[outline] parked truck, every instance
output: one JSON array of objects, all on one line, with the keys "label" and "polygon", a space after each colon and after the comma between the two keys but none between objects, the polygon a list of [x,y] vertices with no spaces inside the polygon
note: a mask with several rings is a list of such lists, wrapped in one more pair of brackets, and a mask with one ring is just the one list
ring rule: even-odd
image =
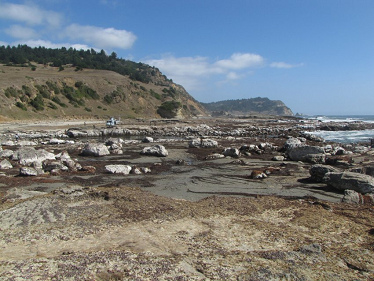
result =
[{"label": "parked truck", "polygon": [[119,124],[119,120],[118,120],[113,117],[110,118],[110,119],[106,121],[106,126],[110,128],[115,126]]}]

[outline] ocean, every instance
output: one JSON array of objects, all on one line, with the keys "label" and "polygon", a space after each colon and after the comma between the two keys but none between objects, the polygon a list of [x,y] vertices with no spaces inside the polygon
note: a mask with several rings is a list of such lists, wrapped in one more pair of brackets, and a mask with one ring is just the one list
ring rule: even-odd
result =
[{"label": "ocean", "polygon": [[[321,137],[327,141],[331,141],[341,143],[349,143],[368,142],[372,139],[374,139],[374,129],[367,130],[342,131],[319,131],[311,132],[315,135]],[[315,120],[322,122],[359,122],[374,123],[374,115],[342,115],[340,116],[309,116],[305,118]]]}]

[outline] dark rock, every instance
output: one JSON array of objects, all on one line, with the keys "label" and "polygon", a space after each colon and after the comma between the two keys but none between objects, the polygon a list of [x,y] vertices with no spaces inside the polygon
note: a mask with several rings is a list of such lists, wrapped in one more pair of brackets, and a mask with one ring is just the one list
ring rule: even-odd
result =
[{"label": "dark rock", "polygon": [[310,179],[316,182],[322,182],[324,177],[326,173],[331,172],[337,172],[339,171],[335,168],[327,165],[316,164],[311,167],[309,172],[311,176],[311,178]]},{"label": "dark rock", "polygon": [[350,172],[345,172],[341,173],[337,172],[330,172],[325,174],[323,181],[329,185],[339,190],[345,190],[347,189],[356,191],[363,194],[370,193],[374,192],[374,178],[370,176],[362,174]]},{"label": "dark rock", "polygon": [[236,158],[240,156],[240,151],[238,149],[234,148],[225,148],[223,152],[221,153],[225,156],[234,157]]},{"label": "dark rock", "polygon": [[150,143],[154,142],[154,139],[151,137],[147,137],[143,138],[142,142],[145,143]]}]

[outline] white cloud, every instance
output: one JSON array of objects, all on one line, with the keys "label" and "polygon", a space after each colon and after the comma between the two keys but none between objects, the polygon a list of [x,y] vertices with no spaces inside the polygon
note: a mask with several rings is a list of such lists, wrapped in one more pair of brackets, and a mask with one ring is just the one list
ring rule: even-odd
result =
[{"label": "white cloud", "polygon": [[242,78],[243,76],[244,75],[240,75],[235,72],[229,72],[226,76],[227,79],[230,80],[237,80]]},{"label": "white cloud", "polygon": [[29,5],[6,3],[2,3],[0,11],[0,18],[8,19],[11,20],[25,23],[29,25],[41,25],[43,24],[56,27],[61,23],[61,16],[58,12],[44,10],[34,5]]},{"label": "white cloud", "polygon": [[260,55],[248,53],[241,54],[243,53],[235,53],[228,59],[220,60],[215,63],[216,66],[226,69],[240,69],[258,66],[262,64],[264,60]]},{"label": "white cloud", "polygon": [[172,79],[177,83],[181,84],[190,90],[199,87],[201,78],[210,74],[217,72],[216,68],[212,68],[208,61],[207,57],[185,57],[177,58],[173,56],[167,56],[161,59],[147,60],[143,61],[150,65],[155,66],[161,70],[165,74]]},{"label": "white cloud", "polygon": [[0,41],[0,46],[8,46],[9,44],[9,43],[2,41]]},{"label": "white cloud", "polygon": [[204,83],[202,79],[215,75],[225,75],[225,80],[237,80],[245,77],[246,73],[241,73],[229,71],[233,69],[238,70],[243,70],[261,65],[263,62],[263,58],[259,55],[247,53],[243,54],[237,53],[232,55],[229,59],[221,60],[211,63],[207,57],[185,57],[177,58],[173,56],[166,56],[161,59],[145,60],[143,61],[150,65],[157,67],[166,75],[177,83],[181,84],[189,90],[199,87]]},{"label": "white cloud", "polygon": [[283,62],[274,62],[270,64],[270,67],[277,68],[282,68],[287,69],[292,68],[299,67],[303,66],[303,63],[297,64],[290,64]]},{"label": "white cloud", "polygon": [[120,30],[112,28],[104,28],[93,26],[84,26],[76,24],[72,24],[65,29],[65,33],[64,35],[71,39],[78,40],[82,40],[87,43],[92,44],[99,48],[117,48],[126,49],[131,48],[135,41],[136,37],[133,33],[125,30]]},{"label": "white cloud", "polygon": [[6,33],[14,38],[27,39],[35,38],[38,36],[37,32],[33,29],[31,28],[18,25],[13,25],[11,26],[5,30]]}]

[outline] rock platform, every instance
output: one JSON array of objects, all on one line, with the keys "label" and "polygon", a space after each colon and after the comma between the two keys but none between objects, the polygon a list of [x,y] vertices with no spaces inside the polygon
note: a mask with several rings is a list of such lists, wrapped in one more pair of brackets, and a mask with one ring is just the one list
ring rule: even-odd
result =
[{"label": "rock platform", "polygon": [[[89,121],[52,124],[1,124],[0,175],[0,276],[6,280],[188,280],[369,280],[374,279],[374,223],[371,179],[374,165],[374,153],[369,144],[344,144],[327,143],[318,138],[305,137],[304,131],[318,125],[294,118],[254,117],[245,119],[204,119],[173,121],[125,120],[118,128],[109,129]],[[350,175],[349,181],[356,179],[364,186],[365,195],[352,190],[349,182],[336,186],[330,183],[332,172]],[[164,153],[143,153],[156,147]],[[145,137],[153,140],[145,142]]]}]

